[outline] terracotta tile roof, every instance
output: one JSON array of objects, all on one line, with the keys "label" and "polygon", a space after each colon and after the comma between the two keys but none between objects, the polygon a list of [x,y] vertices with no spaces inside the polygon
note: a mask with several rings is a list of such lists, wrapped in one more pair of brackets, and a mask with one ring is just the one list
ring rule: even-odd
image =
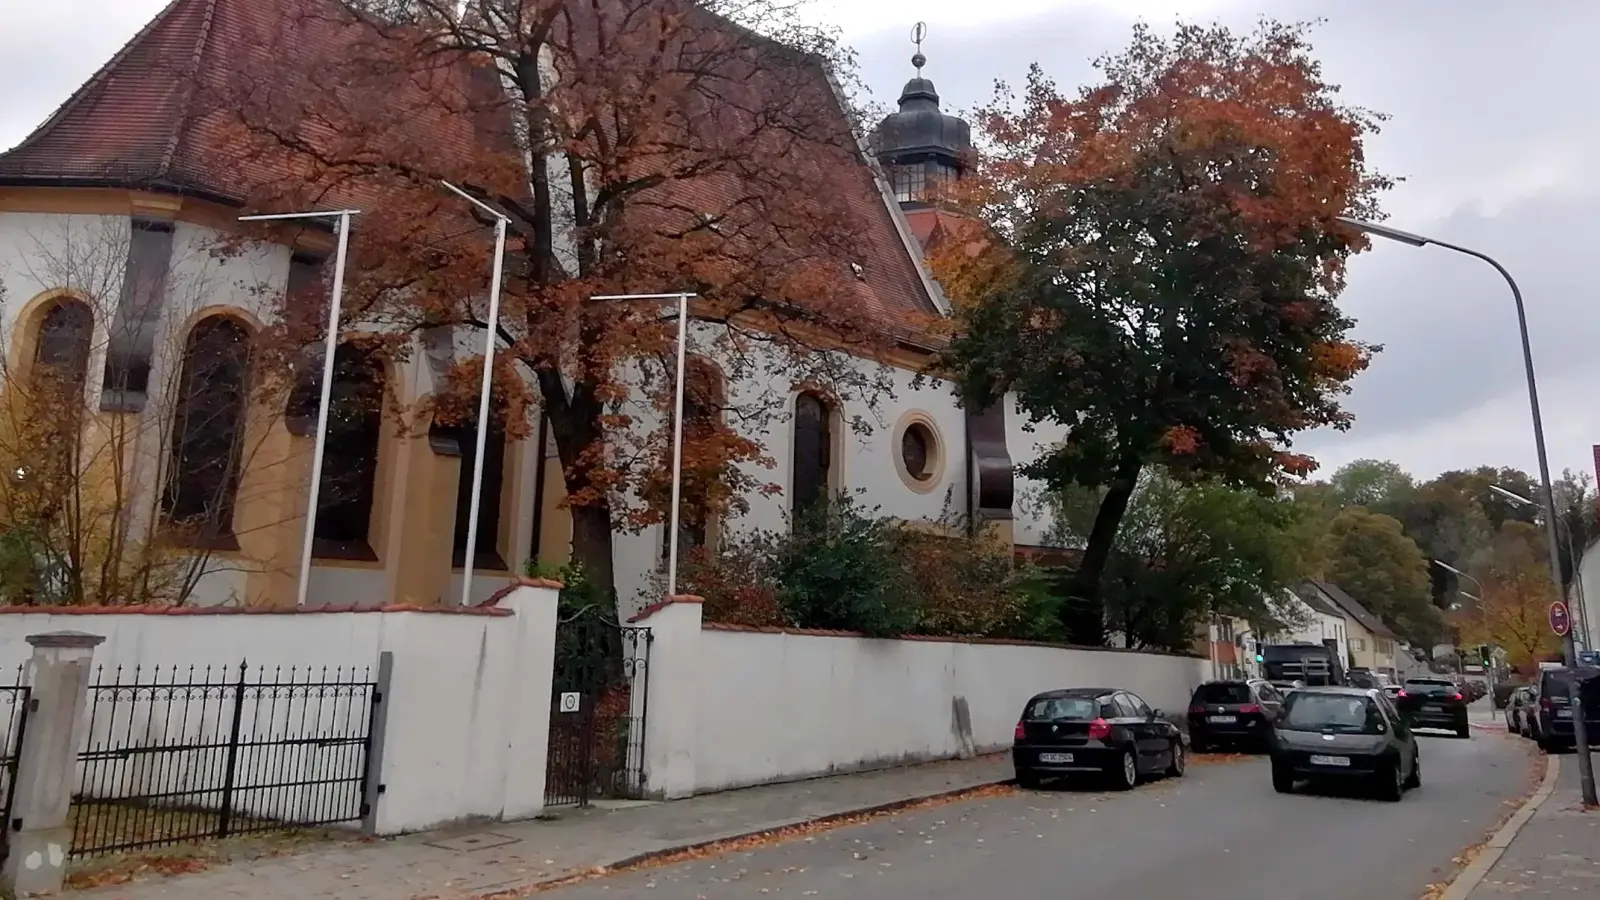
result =
[{"label": "terracotta tile roof", "polygon": [[[309,69],[319,56],[336,55],[342,41],[355,40],[334,16],[315,14],[334,0],[174,0],[35,131],[13,150],[0,155],[0,184],[115,186],[191,195],[233,204],[242,203],[258,186],[298,176],[260,158],[245,159],[230,150],[229,115],[214,99],[236,90],[240,79],[282,63],[281,54],[291,53]],[[871,165],[862,156],[845,176],[852,188],[845,202],[864,225],[858,260],[838,260],[845,288],[865,310],[903,336],[921,335],[939,312],[926,287],[918,262],[907,250]],[[510,131],[421,103],[406,104],[404,96],[389,96],[390,110],[376,112],[397,137],[464,164]],[[341,181],[314,199],[319,209],[363,205],[373,187]],[[458,79],[463,91],[497,90],[492,73],[444,71],[412,77]],[[725,189],[711,179],[679,184],[681,206],[713,201]],[[827,93],[843,130],[849,121],[832,93],[833,87],[820,66],[807,89]],[[282,31],[287,21],[295,34],[292,42],[262,38]],[[323,137],[337,140],[337,131],[327,130]],[[859,263],[858,277],[845,263]]]}]

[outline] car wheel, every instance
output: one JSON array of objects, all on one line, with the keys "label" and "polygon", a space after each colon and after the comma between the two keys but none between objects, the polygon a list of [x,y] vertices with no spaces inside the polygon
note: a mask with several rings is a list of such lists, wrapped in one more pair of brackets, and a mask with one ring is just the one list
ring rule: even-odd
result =
[{"label": "car wheel", "polygon": [[1196,753],[1204,753],[1209,751],[1210,747],[1208,742],[1204,737],[1191,737],[1191,743],[1192,751]]},{"label": "car wheel", "polygon": [[1181,739],[1174,739],[1171,744],[1171,760],[1165,775],[1172,777],[1181,777],[1185,774],[1186,766],[1185,752]]},{"label": "car wheel", "polygon": [[1019,787],[1026,790],[1036,790],[1042,785],[1042,779],[1038,774],[1030,770],[1020,769],[1016,771],[1016,780]]},{"label": "car wheel", "polygon": [[1111,781],[1112,788],[1121,791],[1131,790],[1138,782],[1137,757],[1132,749],[1123,750],[1119,765],[1107,773]]},{"label": "car wheel", "polygon": [[1404,781],[1404,787],[1408,789],[1415,789],[1421,787],[1420,756],[1419,751],[1414,751],[1413,756],[1413,765],[1410,776]]},{"label": "car wheel", "polygon": [[1272,765],[1272,783],[1276,792],[1285,794],[1292,793],[1294,786],[1294,779],[1292,770],[1287,766],[1274,761]]},{"label": "car wheel", "polygon": [[1398,758],[1392,765],[1388,766],[1386,771],[1380,771],[1377,776],[1378,781],[1376,786],[1379,799],[1389,802],[1398,802],[1404,795],[1404,783],[1401,765]]},{"label": "car wheel", "polygon": [[1461,722],[1455,729],[1457,738],[1470,739],[1471,733],[1470,724],[1466,722]]}]

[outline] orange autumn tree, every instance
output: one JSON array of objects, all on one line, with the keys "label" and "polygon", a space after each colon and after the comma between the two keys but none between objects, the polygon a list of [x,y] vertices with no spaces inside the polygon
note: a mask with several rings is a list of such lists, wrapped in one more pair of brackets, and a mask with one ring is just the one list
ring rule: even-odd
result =
[{"label": "orange autumn tree", "polygon": [[1506,521],[1490,546],[1486,562],[1476,573],[1484,591],[1480,603],[1472,603],[1451,618],[1459,629],[1463,645],[1493,644],[1507,650],[1509,663],[1521,671],[1533,671],[1541,661],[1561,652],[1560,639],[1549,629],[1548,608],[1557,595],[1551,583],[1542,527],[1527,522]]},{"label": "orange autumn tree", "polygon": [[1139,475],[1147,466],[1162,465],[1179,477],[1207,476],[1266,490],[1279,476],[1306,474],[1314,462],[1288,450],[1292,435],[1318,426],[1348,427],[1339,398],[1376,349],[1351,340],[1352,321],[1334,304],[1359,237],[1335,225],[1335,215],[1377,216],[1376,197],[1389,183],[1366,164],[1362,141],[1379,126],[1380,116],[1337,103],[1336,88],[1323,80],[1302,26],[1265,22],[1245,37],[1219,27],[1180,26],[1170,38],[1139,25],[1127,49],[1097,60],[1100,81],[1068,95],[1035,65],[1020,100],[1003,91],[980,115],[983,149],[975,171],[954,198],[995,237],[978,251],[971,242],[951,241],[933,260],[958,309],[958,332],[946,360],[969,405],[986,406],[1010,391],[1025,416],[1072,426],[1066,443],[1023,471],[1056,487],[1105,488],[1062,614],[1073,640],[1099,643],[1105,635],[1099,584]]},{"label": "orange autumn tree", "polygon": [[[257,27],[255,65],[207,89],[243,172],[277,172],[252,193],[254,207],[278,210],[342,204],[360,206],[346,303],[357,322],[374,323],[403,354],[415,333],[453,327],[461,346],[482,346],[492,221],[440,187],[448,179],[508,217],[508,240],[498,353],[509,406],[521,400],[543,411],[564,471],[574,558],[601,589],[613,587],[613,534],[662,520],[671,417],[674,304],[592,301],[598,295],[694,291],[692,354],[712,361],[725,388],[701,396],[684,447],[686,517],[703,523],[755,491],[774,491],[757,470],[773,462],[753,439],[786,410],[782,395],[800,382],[840,400],[872,401],[886,389],[882,373],[849,357],[877,345],[886,309],[863,299],[868,279],[854,264],[884,251],[865,229],[866,216],[884,214],[834,82],[846,60],[826,34],[804,26],[788,0],[287,0],[281,22]],[[451,382],[475,392],[475,377]]]}]

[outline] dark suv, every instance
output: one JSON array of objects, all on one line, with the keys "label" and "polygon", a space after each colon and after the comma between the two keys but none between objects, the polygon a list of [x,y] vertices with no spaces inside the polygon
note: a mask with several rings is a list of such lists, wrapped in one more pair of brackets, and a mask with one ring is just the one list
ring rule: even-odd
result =
[{"label": "dark suv", "polygon": [[1271,731],[1271,724],[1281,709],[1283,697],[1279,690],[1263,679],[1214,681],[1201,684],[1193,694],[1187,717],[1192,751],[1203,752],[1221,745],[1246,745],[1254,749],[1266,750]]},{"label": "dark suv", "polygon": [[1575,746],[1573,699],[1581,696],[1581,706],[1586,724],[1586,734],[1592,747],[1600,741],[1600,668],[1581,666],[1576,668],[1561,667],[1541,671],[1535,689],[1536,704],[1531,713],[1533,732],[1540,748],[1548,753]]},{"label": "dark suv", "polygon": [[1459,737],[1470,738],[1471,734],[1468,719],[1468,701],[1454,682],[1446,677],[1416,677],[1405,680],[1394,703],[1413,728],[1443,729],[1454,731]]}]

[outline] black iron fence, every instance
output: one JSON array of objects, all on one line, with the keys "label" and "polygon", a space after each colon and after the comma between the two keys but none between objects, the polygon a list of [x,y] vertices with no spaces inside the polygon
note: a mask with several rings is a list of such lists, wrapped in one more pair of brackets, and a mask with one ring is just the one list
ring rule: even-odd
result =
[{"label": "black iron fence", "polygon": [[4,681],[0,681],[0,814],[0,863],[5,860],[17,782],[17,768],[29,710],[30,688],[22,684],[23,666],[7,672]]},{"label": "black iron fence", "polygon": [[645,723],[646,719],[651,633],[648,627],[622,626],[591,606],[560,621],[557,628],[545,799],[547,806],[587,805],[594,798],[636,798],[642,796]]},{"label": "black iron fence", "polygon": [[298,827],[326,826],[364,818],[374,718],[383,699],[369,668],[254,668],[242,663],[238,667],[102,669],[88,693],[89,738],[78,759],[79,785],[72,804],[73,856],[84,856]]}]

